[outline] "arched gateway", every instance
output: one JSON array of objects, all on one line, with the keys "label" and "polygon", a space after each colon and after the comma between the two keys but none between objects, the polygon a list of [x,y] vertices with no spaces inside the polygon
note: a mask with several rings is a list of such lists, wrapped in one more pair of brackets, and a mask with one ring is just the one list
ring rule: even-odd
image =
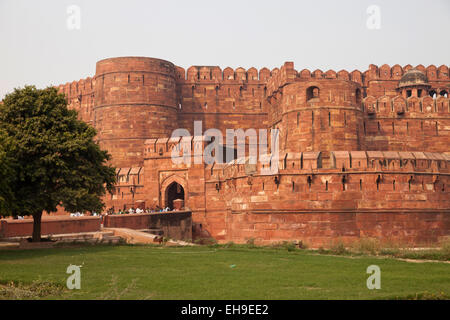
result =
[{"label": "arched gateway", "polygon": [[172,182],[166,189],[165,194],[165,207],[169,207],[172,211],[174,208],[173,201],[177,199],[185,200],[185,196],[184,189],[181,184],[180,184],[176,182]]}]

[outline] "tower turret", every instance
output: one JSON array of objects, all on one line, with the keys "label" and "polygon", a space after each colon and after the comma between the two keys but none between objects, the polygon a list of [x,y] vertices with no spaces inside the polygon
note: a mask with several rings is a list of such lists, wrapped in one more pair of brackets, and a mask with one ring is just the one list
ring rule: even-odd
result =
[{"label": "tower turret", "polygon": [[428,91],[432,85],[429,84],[427,76],[424,73],[417,69],[413,68],[406,72],[402,77],[399,83],[397,90],[404,98],[408,98],[412,96],[415,97],[423,97],[428,95]]},{"label": "tower turret", "polygon": [[137,57],[122,57],[102,60],[97,63],[95,76],[96,84],[95,88],[94,125],[98,132],[98,140],[102,147],[108,150],[112,155],[112,164],[118,167],[142,166],[144,142],[146,139],[170,136],[172,131],[177,127],[176,88],[175,66],[167,61],[153,58]]}]

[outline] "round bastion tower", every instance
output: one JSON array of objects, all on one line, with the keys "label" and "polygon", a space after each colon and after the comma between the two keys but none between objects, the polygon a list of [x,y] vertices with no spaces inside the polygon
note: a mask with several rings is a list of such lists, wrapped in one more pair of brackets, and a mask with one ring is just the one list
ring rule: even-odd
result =
[{"label": "round bastion tower", "polygon": [[93,124],[98,131],[97,138],[102,148],[107,149],[112,156],[112,164],[117,167],[143,166],[143,151],[145,139],[170,136],[177,124],[175,66],[170,62],[160,59],[141,57],[121,57],[107,59],[97,62],[95,80],[95,100]]},{"label": "round bastion tower", "polygon": [[287,152],[294,152],[317,151],[325,152],[343,150],[365,150],[363,119],[363,112],[361,104],[361,90],[360,85],[354,82],[334,79],[314,79],[314,81],[300,81],[289,84],[283,87],[282,91],[278,90],[270,99],[272,107],[269,116],[271,120],[271,126],[280,128],[280,147]]}]

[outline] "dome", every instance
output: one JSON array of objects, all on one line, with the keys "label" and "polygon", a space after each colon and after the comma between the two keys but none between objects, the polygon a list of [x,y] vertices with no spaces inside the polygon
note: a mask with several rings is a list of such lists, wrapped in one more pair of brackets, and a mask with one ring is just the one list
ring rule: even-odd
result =
[{"label": "dome", "polygon": [[399,82],[398,88],[404,87],[421,85],[430,86],[428,82],[428,78],[427,77],[424,73],[417,69],[413,68],[408,71],[404,74]]}]

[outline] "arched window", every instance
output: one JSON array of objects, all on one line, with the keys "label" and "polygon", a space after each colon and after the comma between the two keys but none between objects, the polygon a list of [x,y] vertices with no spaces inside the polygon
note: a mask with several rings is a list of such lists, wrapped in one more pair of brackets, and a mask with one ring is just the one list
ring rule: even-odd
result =
[{"label": "arched window", "polygon": [[429,93],[430,96],[434,98],[438,97],[437,96],[437,92],[434,90],[430,90]]},{"label": "arched window", "polygon": [[320,92],[319,88],[315,86],[312,86],[308,88],[306,92],[307,101],[311,100],[312,99],[318,99],[319,97]]},{"label": "arched window", "polygon": [[439,92],[440,96],[446,97],[447,99],[448,95],[448,94],[446,90],[442,90],[441,92],[440,90],[440,94]]}]

